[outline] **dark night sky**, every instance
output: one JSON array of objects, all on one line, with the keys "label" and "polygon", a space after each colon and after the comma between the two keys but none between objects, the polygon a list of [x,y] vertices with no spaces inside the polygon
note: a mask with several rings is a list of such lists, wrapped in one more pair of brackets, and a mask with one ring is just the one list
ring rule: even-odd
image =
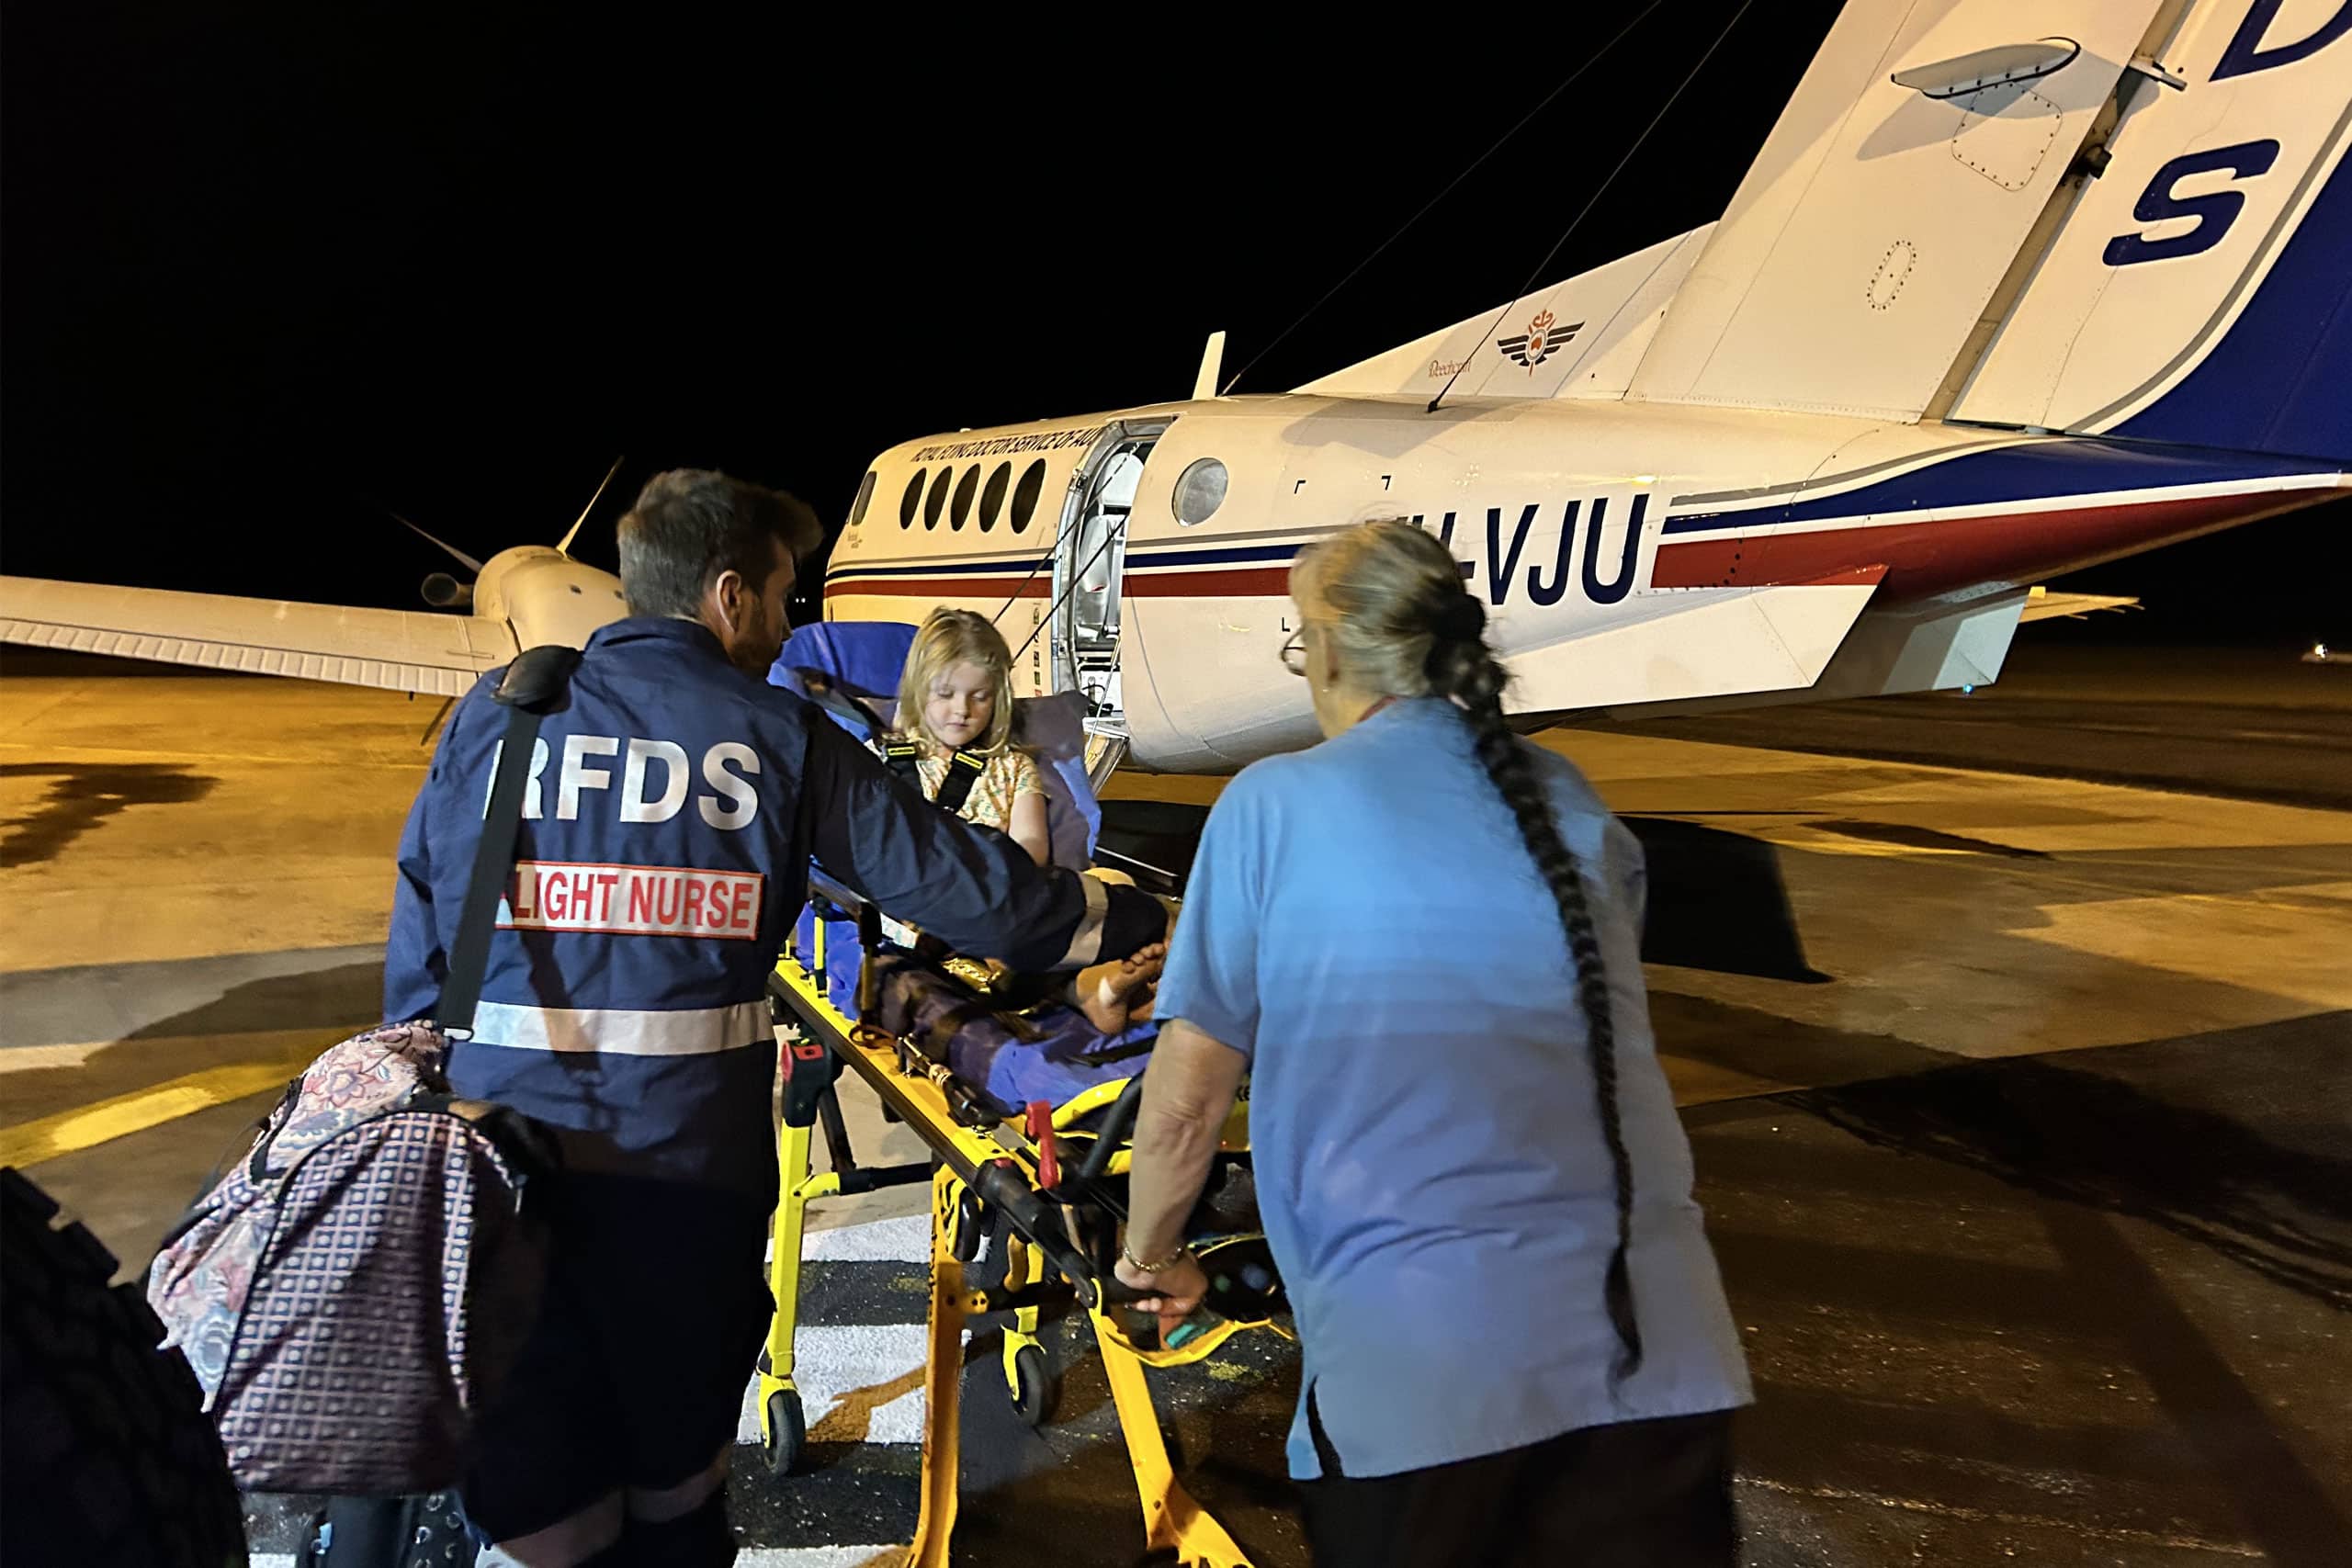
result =
[{"label": "dark night sky", "polygon": [[[9,572],[406,606],[438,557],[369,504],[375,495],[475,555],[560,535],[616,453],[629,460],[579,548],[609,565],[611,524],[649,472],[681,464],[718,466],[798,491],[837,522],[870,455],[910,435],[1183,396],[1207,331],[1229,329],[1228,372],[1249,358],[1641,6],[1595,1],[1572,22],[1439,8],[1268,22],[1256,13],[1029,14],[978,27],[910,11],[827,7],[825,20],[698,30],[667,16],[610,25],[524,7],[13,6],[0,51],[1,522]],[[1620,46],[1251,373],[1240,390],[1276,391],[1508,297],[1730,15],[1731,0],[1668,0]],[[1826,0],[1762,0],[1548,270],[1561,277],[1717,216],[1837,8]],[[2352,517],[2341,505],[2101,569],[2083,584],[2145,593],[2152,610],[2086,635],[2295,641],[2346,631],[2341,593],[2275,561],[2313,557]]]}]

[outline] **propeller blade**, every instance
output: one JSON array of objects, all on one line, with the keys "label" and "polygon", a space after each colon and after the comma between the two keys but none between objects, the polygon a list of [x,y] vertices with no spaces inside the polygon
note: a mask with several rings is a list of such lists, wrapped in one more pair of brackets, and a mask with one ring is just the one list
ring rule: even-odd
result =
[{"label": "propeller blade", "polygon": [[452,696],[445,699],[436,710],[420,736],[418,744],[422,747],[431,742],[458,699]]},{"label": "propeller blade", "polygon": [[403,525],[435,546],[477,574],[482,570],[482,563],[452,546],[432,535],[388,507],[387,512]]},{"label": "propeller blade", "polygon": [[617,457],[587,505],[575,522],[556,547],[559,554],[567,554],[578,533],[625,460],[625,457]]}]

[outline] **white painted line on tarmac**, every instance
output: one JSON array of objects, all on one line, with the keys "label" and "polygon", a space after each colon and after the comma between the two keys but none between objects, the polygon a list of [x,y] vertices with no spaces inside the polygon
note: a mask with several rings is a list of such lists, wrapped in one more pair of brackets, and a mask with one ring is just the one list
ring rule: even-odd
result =
[{"label": "white painted line on tarmac", "polygon": [[808,1261],[875,1261],[928,1263],[931,1245],[930,1219],[927,1213],[856,1224],[804,1232],[803,1258]]},{"label": "white painted line on tarmac", "polygon": [[[796,1382],[800,1392],[808,1438],[809,1441],[920,1444],[922,1439],[925,1403],[923,1382],[928,1325],[909,1324],[799,1326],[796,1343]],[[739,1420],[739,1441],[756,1444],[760,1439],[757,1377],[748,1388]]]}]

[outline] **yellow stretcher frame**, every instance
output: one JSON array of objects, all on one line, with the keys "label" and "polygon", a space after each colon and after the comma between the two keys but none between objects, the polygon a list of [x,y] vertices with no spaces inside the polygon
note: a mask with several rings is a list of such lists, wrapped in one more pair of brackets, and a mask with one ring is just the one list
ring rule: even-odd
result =
[{"label": "yellow stretcher frame", "polygon": [[[1181,1487],[1170,1465],[1143,1367],[1185,1364],[1205,1358],[1243,1324],[1223,1322],[1175,1349],[1141,1348],[1120,1327],[1082,1257],[1011,1213],[1023,1193],[1037,1203],[1037,1147],[1001,1127],[979,1131],[960,1122],[939,1076],[907,1071],[896,1040],[836,1010],[825,993],[821,945],[806,968],[789,953],[776,965],[776,989],[804,1037],[785,1041],[786,1089],[779,1130],[781,1185],[770,1278],[777,1309],[759,1366],[762,1444],[773,1471],[789,1472],[805,1440],[805,1420],[795,1379],[794,1340],[806,1207],[810,1201],[920,1180],[925,1166],[814,1173],[811,1139],[821,1116],[836,1155],[847,1148],[828,1093],[837,1073],[826,1056],[855,1074],[932,1148],[931,1254],[920,1515],[908,1568],[946,1568],[957,1508],[963,1326],[967,1316],[1011,1310],[1001,1362],[1013,1402],[1049,1398],[1035,1298],[1057,1276],[1068,1280],[1093,1328],[1137,1487],[1148,1551],[1171,1551],[1184,1568],[1250,1568],[1250,1561],[1220,1523]],[[1007,1273],[994,1290],[967,1289],[964,1263],[974,1256],[983,1193],[1007,1216]],[[1103,1086],[1057,1110],[1057,1129],[1115,1097],[1117,1086]],[[1112,1155],[1112,1169],[1124,1170],[1125,1153]]]}]

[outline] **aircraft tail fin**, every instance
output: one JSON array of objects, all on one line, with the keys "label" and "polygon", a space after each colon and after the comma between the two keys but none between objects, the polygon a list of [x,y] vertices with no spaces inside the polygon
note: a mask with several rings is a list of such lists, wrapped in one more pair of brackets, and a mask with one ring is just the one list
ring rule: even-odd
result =
[{"label": "aircraft tail fin", "polygon": [[1931,416],[1958,364],[1972,357],[2021,266],[2064,216],[2085,148],[2094,144],[2166,0],[1968,0],[1932,6],[1904,0],[1849,0],[1671,304],[1628,389],[1629,400],[1819,412],[1910,421]]},{"label": "aircraft tail fin", "polygon": [[2122,104],[2099,177],[2088,181],[1993,332],[1949,412],[1956,419],[2335,459],[2352,458],[2352,0],[2201,0],[2182,13],[2160,56],[2178,88],[2143,78]]},{"label": "aircraft tail fin", "polygon": [[2352,459],[2352,0],[1849,0],[1721,220],[1296,389],[1335,396],[1429,396],[1618,399],[2109,434],[2298,457]]}]

